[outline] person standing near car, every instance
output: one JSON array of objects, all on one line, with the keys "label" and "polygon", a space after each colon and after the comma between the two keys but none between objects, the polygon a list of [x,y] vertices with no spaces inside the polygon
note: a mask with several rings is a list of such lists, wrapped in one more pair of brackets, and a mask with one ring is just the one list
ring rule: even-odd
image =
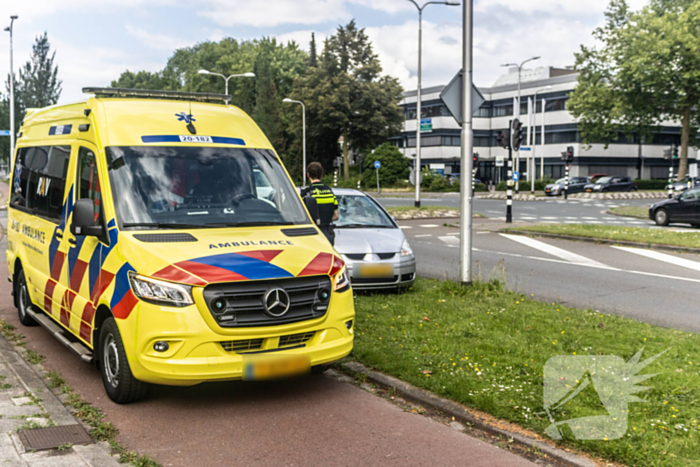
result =
[{"label": "person standing near car", "polygon": [[311,196],[315,198],[319,209],[320,225],[319,227],[332,245],[334,245],[335,235],[333,221],[339,220],[338,202],[331,188],[321,183],[321,179],[323,176],[323,168],[321,164],[317,162],[311,162],[307,168],[307,175],[311,185],[301,190],[301,197]]}]

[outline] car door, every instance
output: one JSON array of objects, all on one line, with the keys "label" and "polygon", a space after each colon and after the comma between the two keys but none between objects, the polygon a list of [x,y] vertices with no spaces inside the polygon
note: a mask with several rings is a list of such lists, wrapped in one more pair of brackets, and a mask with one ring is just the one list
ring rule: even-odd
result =
[{"label": "car door", "polygon": [[578,177],[574,179],[573,189],[569,192],[574,193],[582,192],[585,186],[588,182],[589,181],[585,178]]},{"label": "car door", "polygon": [[700,200],[698,197],[700,191],[694,190],[688,190],[682,194],[681,194],[677,208],[674,213],[673,220],[676,222],[692,222],[695,218]]},{"label": "car door", "polygon": [[[88,344],[92,345],[92,330],[95,307],[94,303],[104,279],[101,274],[102,261],[104,249],[110,247],[94,236],[74,236],[67,227],[66,234],[70,246],[68,254],[68,268],[69,288],[67,300],[73,317],[71,329],[84,341]],[[96,148],[91,144],[81,141],[77,150],[77,155],[75,163],[71,170],[75,179],[72,188],[74,201],[82,199],[91,199],[93,203],[96,223],[102,221],[102,196],[103,176],[98,169]]]}]

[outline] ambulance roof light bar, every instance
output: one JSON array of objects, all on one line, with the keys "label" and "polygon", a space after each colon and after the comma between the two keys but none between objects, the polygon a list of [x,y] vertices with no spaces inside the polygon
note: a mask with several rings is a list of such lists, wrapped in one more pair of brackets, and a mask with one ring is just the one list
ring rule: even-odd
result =
[{"label": "ambulance roof light bar", "polygon": [[227,104],[231,101],[231,96],[223,94],[204,93],[169,91],[139,89],[87,87],[82,89],[82,92],[86,94],[93,94],[97,97],[108,97],[117,98],[121,97],[144,98],[156,98],[217,103]]}]

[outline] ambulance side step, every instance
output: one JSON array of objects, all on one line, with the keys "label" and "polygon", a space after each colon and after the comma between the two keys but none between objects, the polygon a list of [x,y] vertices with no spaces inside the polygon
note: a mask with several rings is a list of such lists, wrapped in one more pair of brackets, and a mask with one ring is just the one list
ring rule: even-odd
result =
[{"label": "ambulance side step", "polygon": [[50,318],[41,312],[30,306],[27,309],[27,313],[38,323],[48,331],[60,342],[69,349],[76,353],[85,363],[92,363],[93,359],[92,351],[79,341],[71,341],[65,334],[63,329],[59,326]]}]

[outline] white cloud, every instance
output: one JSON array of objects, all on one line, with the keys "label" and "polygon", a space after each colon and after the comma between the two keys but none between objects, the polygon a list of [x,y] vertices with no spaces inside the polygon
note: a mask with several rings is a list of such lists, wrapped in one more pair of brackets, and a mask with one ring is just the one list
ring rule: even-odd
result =
[{"label": "white cloud", "polygon": [[405,0],[348,0],[350,4],[354,4],[373,9],[383,11],[390,13],[395,13],[407,11],[416,11],[415,6]]},{"label": "white cloud", "polygon": [[272,27],[282,24],[317,24],[330,21],[336,21],[349,18],[350,14],[343,0],[307,0],[303,1],[275,0],[203,0],[204,6],[200,7],[198,15],[211,19],[221,26],[247,25],[258,27]]},{"label": "white cloud", "polygon": [[73,0],[65,2],[53,0],[0,0],[0,11],[7,12],[7,15],[15,14],[19,16],[22,21],[29,22],[40,17],[50,15],[68,10],[73,10],[85,12],[90,12],[103,11],[115,7],[119,7],[125,9],[133,9],[148,6],[171,5],[175,4],[177,0]]},{"label": "white cloud", "polygon": [[181,37],[174,37],[162,34],[152,33],[140,28],[136,28],[127,24],[126,29],[129,35],[138,39],[145,45],[153,49],[166,50],[170,52],[174,51],[176,49],[192,45],[191,41],[186,40]]},{"label": "white cloud", "polygon": [[308,52],[312,33],[315,34],[317,53],[320,54],[323,48],[323,43],[328,36],[329,35],[323,32],[310,30],[300,30],[277,35],[275,37],[279,43],[285,44],[291,41],[295,41],[299,47],[299,48]]}]

